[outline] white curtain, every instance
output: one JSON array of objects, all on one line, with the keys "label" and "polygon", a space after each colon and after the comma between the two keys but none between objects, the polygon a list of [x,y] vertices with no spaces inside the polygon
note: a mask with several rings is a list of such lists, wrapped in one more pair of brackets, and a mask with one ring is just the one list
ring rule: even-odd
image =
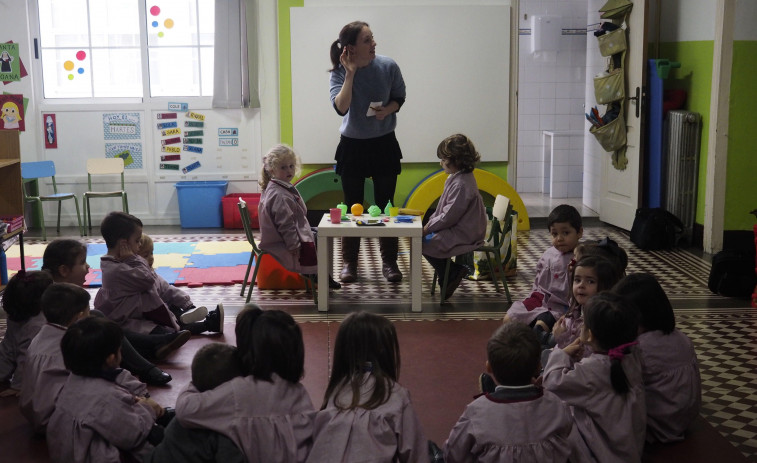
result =
[{"label": "white curtain", "polygon": [[215,7],[214,88],[212,108],[243,108],[260,106],[257,90],[257,8],[256,0],[216,0]]}]

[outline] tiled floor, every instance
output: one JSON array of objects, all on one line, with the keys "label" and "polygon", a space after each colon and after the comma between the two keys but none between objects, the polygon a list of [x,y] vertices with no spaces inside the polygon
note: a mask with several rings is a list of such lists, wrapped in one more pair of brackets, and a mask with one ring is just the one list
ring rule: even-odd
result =
[{"label": "tiled floor", "polygon": [[[600,223],[593,212],[586,214],[585,239],[598,239],[609,235],[629,252],[629,273],[644,271],[657,276],[674,305],[678,327],[690,337],[696,345],[703,381],[703,417],[752,461],[757,461],[757,333],[757,310],[750,307],[749,301],[726,298],[711,294],[707,288],[709,258],[696,251],[681,250],[654,252],[639,251],[629,240],[627,232]],[[379,262],[377,244],[367,242],[361,249],[360,281],[332,292],[332,306],[330,312],[317,312],[311,296],[303,291],[265,290],[254,289],[253,301],[265,308],[277,308],[289,311],[300,321],[337,320],[358,307],[385,314],[388,318],[405,320],[500,319],[507,308],[504,293],[495,293],[491,282],[465,281],[446,305],[440,306],[438,292],[434,297],[429,294],[432,275],[431,267],[424,261],[423,280],[423,312],[410,313],[409,283],[390,284],[381,278],[379,267],[368,262]],[[531,287],[535,263],[549,244],[542,218],[546,213],[530,212],[541,206],[547,212],[555,205],[542,198],[523,198],[543,203],[539,206],[528,205],[532,221],[532,231],[518,233],[518,275],[509,280],[509,287],[514,299],[526,297]],[[242,285],[212,286],[188,289],[195,303],[207,305],[223,302],[227,310],[227,322],[242,307],[244,300],[239,294]],[[173,227],[145,227],[155,240],[244,239],[241,233],[229,234],[229,230],[191,230]],[[400,268],[408,273],[406,244],[401,241]]]}]

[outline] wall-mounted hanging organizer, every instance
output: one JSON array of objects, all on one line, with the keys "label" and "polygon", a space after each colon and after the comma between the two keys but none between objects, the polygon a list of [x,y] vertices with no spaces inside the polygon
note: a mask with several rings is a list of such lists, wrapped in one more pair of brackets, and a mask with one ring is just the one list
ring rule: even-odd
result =
[{"label": "wall-mounted hanging organizer", "polygon": [[627,46],[627,18],[633,6],[630,0],[608,0],[600,10],[600,18],[604,20],[599,30],[594,33],[598,40],[600,54],[607,58],[607,67],[605,71],[594,78],[595,97],[598,104],[605,105],[604,115],[600,115],[599,109],[595,108],[587,114],[587,118],[592,124],[590,130],[605,151],[612,153],[612,165],[619,170],[624,170],[628,162],[626,156],[626,145],[625,102],[626,98],[625,81],[625,62]]}]

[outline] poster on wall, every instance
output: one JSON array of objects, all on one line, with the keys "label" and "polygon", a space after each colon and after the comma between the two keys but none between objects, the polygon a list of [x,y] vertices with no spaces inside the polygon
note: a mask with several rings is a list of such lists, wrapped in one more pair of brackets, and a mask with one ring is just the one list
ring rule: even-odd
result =
[{"label": "poster on wall", "polygon": [[103,131],[105,140],[124,139],[141,139],[141,134],[140,113],[105,113],[103,116]]},{"label": "poster on wall", "polygon": [[0,80],[7,84],[13,81],[20,81],[23,76],[21,71],[22,69],[22,65],[19,56],[19,45],[12,42],[0,43]]},{"label": "poster on wall", "polygon": [[57,134],[56,115],[51,113],[47,114],[43,113],[44,129],[43,127],[45,147],[47,149],[57,149]]},{"label": "poster on wall", "polygon": [[143,166],[142,143],[106,143],[105,146],[106,154],[106,158],[113,158],[118,157],[124,160],[125,169],[141,169]]},{"label": "poster on wall", "polygon": [[25,130],[24,117],[24,100],[23,95],[13,94],[4,94],[0,96],[0,119],[2,123],[2,130],[16,130],[23,131]]}]

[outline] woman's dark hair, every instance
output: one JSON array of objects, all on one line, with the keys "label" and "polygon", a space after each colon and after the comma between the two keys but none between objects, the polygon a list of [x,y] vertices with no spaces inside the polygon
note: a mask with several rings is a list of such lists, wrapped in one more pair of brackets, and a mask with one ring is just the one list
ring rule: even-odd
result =
[{"label": "woman's dark hair", "polygon": [[[589,329],[599,348],[604,351],[608,352],[612,349],[632,342],[637,338],[638,318],[636,311],[620,296],[612,292],[603,292],[591,297],[583,309],[584,317],[584,326]],[[622,355],[621,359],[611,356],[611,366],[610,377],[613,388],[616,392],[623,394],[629,392],[629,384],[622,366]],[[627,346],[622,353],[627,355],[630,351]]]},{"label": "woman's dark hair", "polygon": [[437,158],[446,160],[461,172],[472,172],[480,160],[480,154],[477,152],[473,143],[466,135],[460,134],[455,134],[446,138],[438,145],[437,152]]},{"label": "woman's dark hair", "polygon": [[[372,313],[360,311],[350,314],[343,321],[338,331],[334,347],[332,371],[323,402],[322,409],[326,407],[330,398],[339,396],[342,390],[349,388],[352,393],[352,399],[349,405],[343,406],[335,401],[335,405],[338,409],[345,410],[360,408],[371,410],[389,401],[394,383],[399,379],[400,365],[400,356],[399,345],[394,325],[386,318]],[[366,373],[370,373],[375,381],[372,394],[365,402],[361,403],[361,387],[364,383]]]},{"label": "woman's dark hair", "polygon": [[127,213],[119,211],[113,211],[106,215],[101,223],[100,232],[104,239],[109,250],[115,247],[120,239],[129,239],[135,232],[139,228],[143,227],[142,221],[137,217]]},{"label": "woman's dark hair", "polygon": [[237,348],[228,344],[216,342],[205,345],[198,350],[193,359],[191,366],[191,376],[193,385],[201,392],[212,389],[234,378],[242,375],[242,370],[241,363],[237,354]]},{"label": "woman's dark hair", "polygon": [[367,22],[359,21],[353,21],[342,28],[337,39],[331,44],[330,51],[330,57],[332,64],[331,72],[336,71],[340,65],[340,58],[344,46],[349,45],[355,45],[358,37],[364,27],[370,27]]},{"label": "woman's dark hair", "polygon": [[631,307],[637,311],[640,317],[640,326],[643,331],[652,331],[659,330],[666,334],[671,333],[675,328],[675,315],[671,304],[665,292],[653,275],[646,273],[637,273],[626,276],[614,286],[613,291],[623,297]]},{"label": "woman's dark hair", "polygon": [[253,376],[259,380],[272,381],[273,372],[285,380],[295,383],[300,381],[304,374],[304,344],[300,327],[288,313],[278,310],[270,310],[264,311],[253,304],[249,304],[238,314],[235,331],[237,340],[237,352],[241,360],[244,374]]},{"label": "woman's dark hair", "polygon": [[61,348],[65,367],[76,375],[91,377],[100,377],[106,361],[109,356],[118,352],[121,347],[123,332],[118,324],[104,317],[86,317],[72,324],[66,331],[61,341]]},{"label": "woman's dark hair", "polygon": [[83,288],[77,285],[69,283],[53,283],[46,289],[42,295],[40,304],[43,312],[48,322],[64,326],[68,326],[74,319],[79,314],[89,308],[90,294]]},{"label": "woman's dark hair", "polygon": [[541,346],[536,334],[528,325],[520,322],[512,321],[499,327],[487,342],[487,359],[497,382],[502,385],[511,386],[519,386],[531,384],[532,379],[537,376],[540,362]]},{"label": "woman's dark hair", "polygon": [[61,277],[59,270],[60,265],[71,267],[75,265],[78,257],[83,253],[86,255],[87,251],[87,245],[80,241],[73,239],[56,239],[48,244],[44,250],[43,257],[42,269],[51,273],[54,279]]},{"label": "woman's dark hair", "polygon": [[41,310],[40,300],[45,289],[53,283],[52,275],[45,271],[25,271],[21,270],[12,276],[2,294],[2,306],[9,319],[15,322],[24,322],[39,314]]}]

